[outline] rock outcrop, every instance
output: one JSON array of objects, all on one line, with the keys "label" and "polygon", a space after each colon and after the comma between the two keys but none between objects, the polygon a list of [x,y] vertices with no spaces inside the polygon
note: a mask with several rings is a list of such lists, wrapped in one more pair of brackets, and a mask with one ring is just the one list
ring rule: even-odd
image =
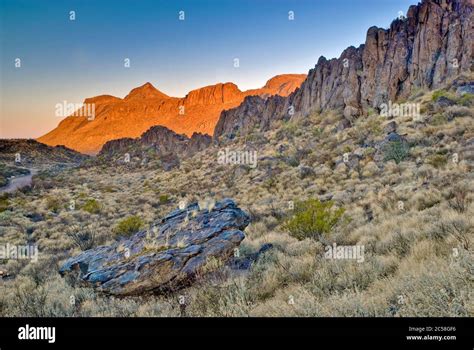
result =
[{"label": "rock outcrop", "polygon": [[[63,144],[82,153],[96,154],[107,141],[123,138],[134,138],[138,137],[151,127],[157,125],[162,125],[179,134],[184,134],[190,137],[195,133],[212,135],[221,111],[238,106],[246,96],[255,95],[268,96],[278,94],[286,96],[300,86],[306,75],[302,74],[284,74],[270,79],[264,87],[260,89],[241,91],[234,83],[221,83],[192,90],[184,98],[170,97],[155,88],[152,84],[148,83],[134,89],[123,99],[114,96],[104,95],[86,99],[85,106],[61,121],[56,128],[37,140],[50,145]],[[94,115],[90,116],[92,110]]]},{"label": "rock outcrop", "polygon": [[319,112],[331,109],[340,110],[348,120],[363,115],[370,109],[380,110],[382,103],[394,102],[406,97],[416,89],[423,88],[436,89],[462,74],[471,70],[473,57],[473,5],[471,0],[424,0],[420,4],[411,6],[405,17],[394,20],[389,29],[371,27],[368,31],[365,43],[357,48],[349,47],[336,59],[320,58],[314,69],[310,70],[308,76],[299,89],[284,99],[278,96],[267,98],[254,97],[245,99],[241,105],[236,108],[222,112],[214,132],[214,138],[222,140],[233,137],[236,133],[247,134],[250,125],[254,124],[264,130],[269,128],[275,121],[305,116],[314,111]]},{"label": "rock outcrop", "polygon": [[122,157],[126,152],[131,156],[136,156],[143,158],[141,155],[153,151],[154,154],[161,156],[172,154],[178,156],[188,157],[208,147],[211,143],[212,139],[209,135],[205,135],[198,133],[194,133],[190,138],[183,134],[178,134],[167,128],[162,126],[153,126],[139,137],[135,139],[129,138],[125,138],[109,141],[104,146],[98,155],[107,158],[114,158],[117,156]]},{"label": "rock outcrop", "polygon": [[243,231],[249,223],[249,216],[235,205],[232,200],[226,199],[216,203],[206,202],[203,208],[195,203],[182,210],[175,210],[159,222],[154,223],[149,229],[138,232],[130,238],[118,242],[111,246],[104,246],[89,250],[66,261],[59,271],[62,276],[68,276],[69,281],[92,287],[101,292],[117,296],[138,295],[149,293],[163,293],[176,290],[189,284],[199,275],[210,271],[217,261],[223,263],[228,260],[245,237]]},{"label": "rock outcrop", "polygon": [[240,135],[244,135],[255,129],[268,130],[275,121],[281,119],[288,119],[292,116],[285,110],[287,103],[284,97],[278,96],[264,99],[258,96],[250,96],[245,98],[241,105],[233,109],[223,111],[215,128],[214,135],[214,139],[218,139],[225,135],[227,139],[232,139]]},{"label": "rock outcrop", "polygon": [[0,163],[3,162],[11,165],[15,164],[30,167],[38,167],[41,165],[54,163],[69,164],[78,164],[89,158],[89,157],[61,145],[54,147],[49,146],[32,139],[0,139]]}]

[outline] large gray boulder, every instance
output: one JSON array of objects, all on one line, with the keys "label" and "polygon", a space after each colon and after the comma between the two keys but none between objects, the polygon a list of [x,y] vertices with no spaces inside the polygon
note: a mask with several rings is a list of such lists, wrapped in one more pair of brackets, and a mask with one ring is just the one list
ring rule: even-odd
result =
[{"label": "large gray boulder", "polygon": [[250,221],[249,216],[229,198],[216,203],[206,202],[192,204],[182,210],[178,209],[172,212],[163,219],[153,224],[149,229],[141,231],[129,238],[118,242],[110,246],[103,246],[86,251],[66,261],[59,271],[62,276],[67,276],[69,281],[96,288],[100,292],[119,296],[136,295],[153,292],[160,293],[173,291],[190,284],[199,275],[208,271],[210,267],[218,262],[225,263],[233,254],[235,249],[245,237],[243,231]]}]

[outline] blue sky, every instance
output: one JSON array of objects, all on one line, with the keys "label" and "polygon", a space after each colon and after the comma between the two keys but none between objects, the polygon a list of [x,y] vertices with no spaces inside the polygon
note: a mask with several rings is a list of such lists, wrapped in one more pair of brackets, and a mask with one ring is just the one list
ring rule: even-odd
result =
[{"label": "blue sky", "polygon": [[[305,73],[314,66],[320,56],[337,57],[347,46],[363,44],[368,27],[373,25],[387,27],[400,11],[406,12],[413,0],[203,0],[178,1],[150,0],[83,0],[79,1],[0,0],[1,44],[1,100],[0,137],[38,137],[55,127],[61,119],[54,115],[55,105],[65,100],[71,103],[81,103],[86,97],[107,94],[123,97],[134,87],[150,82],[161,91],[172,96],[183,96],[190,90],[219,82],[233,81],[243,90],[262,86],[272,76],[284,73]],[[69,11],[76,11],[76,21],[69,20]],[[178,15],[181,10],[185,11],[185,20],[180,22]],[[15,58],[21,58],[21,68],[15,68]],[[130,58],[130,68],[124,68],[124,58]],[[240,68],[234,68],[234,58],[239,58]],[[294,11],[294,21],[288,19],[288,11]]]}]

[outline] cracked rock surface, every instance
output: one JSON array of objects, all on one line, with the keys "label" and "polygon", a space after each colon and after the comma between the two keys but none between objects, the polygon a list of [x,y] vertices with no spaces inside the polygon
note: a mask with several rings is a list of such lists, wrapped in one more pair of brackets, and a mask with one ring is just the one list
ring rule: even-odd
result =
[{"label": "cracked rock surface", "polygon": [[226,262],[233,254],[234,250],[245,237],[243,231],[250,221],[249,216],[229,198],[215,203],[194,203],[181,210],[177,209],[161,220],[153,223],[149,229],[141,231],[126,239],[109,246],[102,246],[89,250],[67,260],[58,272],[72,281],[95,288],[101,292],[118,296],[137,295],[153,292],[160,293],[176,290],[189,284],[201,273],[205,273],[213,261]]}]

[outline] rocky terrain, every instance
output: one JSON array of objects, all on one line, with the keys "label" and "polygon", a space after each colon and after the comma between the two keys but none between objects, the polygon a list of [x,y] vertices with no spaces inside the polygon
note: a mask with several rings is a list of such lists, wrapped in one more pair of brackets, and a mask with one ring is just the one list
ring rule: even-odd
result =
[{"label": "rocky terrain", "polygon": [[[321,316],[472,316],[474,312],[471,272],[473,267],[474,213],[472,168],[474,160],[473,95],[456,95],[456,87],[424,92],[408,97],[410,102],[421,104],[424,119],[417,121],[409,116],[386,118],[376,114],[356,119],[350,128],[338,128],[342,115],[332,111],[311,114],[308,118],[280,123],[267,132],[256,131],[246,137],[238,137],[224,146],[235,151],[257,150],[258,160],[255,169],[244,163],[218,163],[218,154],[222,147],[213,145],[181,160],[179,165],[165,172],[157,158],[151,156],[145,164],[137,155],[126,164],[105,158],[93,165],[67,170],[53,177],[36,177],[31,191],[11,194],[0,202],[0,244],[37,244],[40,254],[36,264],[25,260],[3,260],[0,269],[3,273],[0,311],[1,315],[76,316]],[[141,253],[130,252],[130,274],[152,271],[151,261],[167,251],[157,236],[144,237],[156,227],[160,233],[169,222],[176,234],[184,239],[200,239],[193,234],[203,228],[206,211],[186,220],[182,209],[174,220],[167,215],[183,203],[206,203],[206,198],[219,202],[230,197],[249,217],[250,221],[234,252],[239,257],[208,259],[204,273],[198,273],[192,283],[150,297],[136,289],[118,299],[89,284],[85,265],[81,283],[70,284],[69,277],[61,277],[75,262],[110,252],[110,265],[103,265],[104,269],[129,265],[120,244],[139,243]],[[296,238],[286,224],[296,213],[292,210],[309,199],[318,200],[344,210],[341,218],[331,230],[319,237]],[[363,261],[326,258],[326,249],[331,245],[363,247]],[[144,270],[133,268],[143,255]],[[144,279],[151,286],[160,286],[160,280]],[[179,245],[186,250],[186,241]]]},{"label": "rocky terrain", "polygon": [[156,89],[152,84],[148,83],[134,89],[123,99],[113,96],[105,95],[89,98],[84,101],[85,106],[60,122],[58,127],[37,139],[41,142],[50,145],[64,145],[79,152],[91,154],[96,154],[107,141],[122,138],[136,138],[153,126],[162,125],[179,134],[184,134],[190,137],[195,133],[212,135],[219,115],[222,110],[238,106],[243,101],[244,97],[252,95],[268,96],[277,94],[285,96],[297,89],[306,76],[302,74],[283,74],[270,79],[263,88],[250,90],[242,91],[233,83],[224,83],[203,87],[189,92],[184,98],[170,97]]},{"label": "rocky terrain", "polygon": [[270,98],[247,97],[240,106],[222,113],[214,130],[214,138],[233,137],[238,130],[240,135],[249,133],[256,128],[268,129],[275,121],[305,116],[314,111],[336,110],[341,111],[349,123],[356,117],[381,109],[382,104],[401,100],[420,89],[438,89],[464,72],[470,72],[472,68],[473,52],[472,44],[474,35],[472,2],[468,0],[426,0],[417,5],[410,6],[405,17],[394,20],[388,29],[372,27],[368,30],[365,44],[347,48],[339,58],[328,60],[324,57],[320,58],[314,69],[310,70],[306,79],[300,88],[285,98],[278,96]]},{"label": "rocky terrain", "polygon": [[80,164],[89,157],[62,146],[51,147],[31,139],[0,139],[0,187],[6,186],[10,177],[20,176],[30,174],[30,169],[43,170],[59,170],[65,167],[76,166]]},{"label": "rocky terrain", "polygon": [[163,126],[153,126],[139,137],[135,139],[127,138],[109,141],[103,146],[97,158],[100,160],[104,158],[111,159],[118,161],[125,162],[124,156],[127,154],[130,157],[139,157],[144,163],[149,158],[160,156],[172,156],[189,157],[198,152],[206,148],[211,144],[212,140],[210,136],[205,134],[195,133],[189,138],[183,134],[179,135]]},{"label": "rocky terrain", "polygon": [[[32,139],[0,139],[0,161],[5,163],[14,164],[15,162],[24,166],[38,166],[44,163],[50,163],[54,162],[59,163],[79,163],[88,158],[88,157],[84,155],[63,146],[52,147],[36,141]],[[17,154],[21,157],[16,161]]]},{"label": "rocky terrain", "polygon": [[[3,196],[0,201],[0,244],[31,245],[38,247],[39,255],[36,263],[27,259],[0,259],[0,316],[206,316],[229,317],[243,316],[438,317],[473,316],[474,224],[474,74],[471,67],[472,4],[464,0],[426,0],[409,10],[405,19],[396,19],[388,30],[370,28],[366,45],[347,49],[338,60],[321,59],[300,88],[288,96],[246,97],[238,107],[222,112],[212,140],[207,135],[182,135],[163,126],[154,126],[130,138],[107,142],[97,158],[48,177],[34,177],[32,189]],[[152,89],[138,90],[138,98],[165,98]],[[458,67],[448,65],[452,58],[458,58]]]},{"label": "rocky terrain", "polygon": [[10,178],[29,174],[30,172],[28,169],[16,166],[8,165],[1,163],[0,164],[0,189],[8,184],[9,177]]}]

